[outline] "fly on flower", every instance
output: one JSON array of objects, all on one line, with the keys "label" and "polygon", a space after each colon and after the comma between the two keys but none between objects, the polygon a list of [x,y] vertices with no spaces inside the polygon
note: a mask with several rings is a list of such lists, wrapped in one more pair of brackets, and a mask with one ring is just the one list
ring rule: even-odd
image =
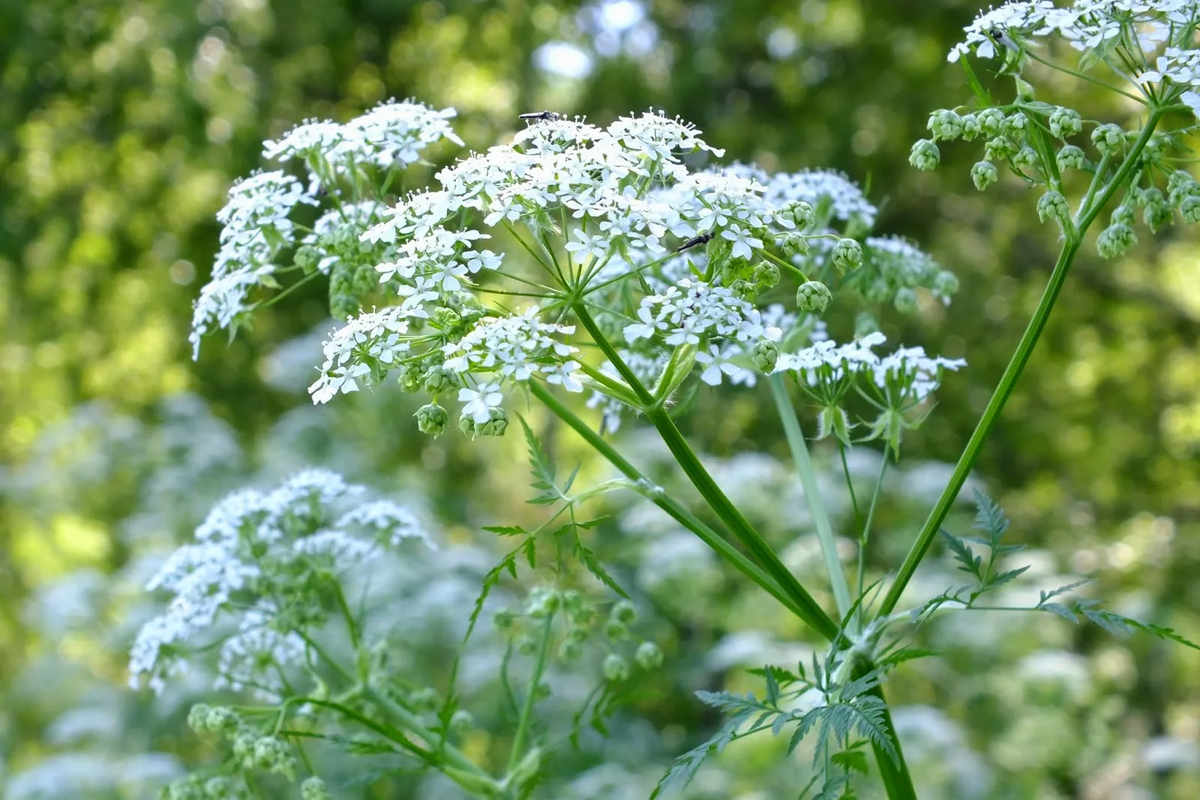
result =
[{"label": "fly on flower", "polygon": [[527,122],[555,122],[561,119],[561,115],[555,112],[547,110],[520,114],[519,118]]},{"label": "fly on flower", "polygon": [[677,248],[675,252],[679,253],[689,249],[706,243],[712,240],[715,236],[715,232],[711,232],[691,238],[684,242],[681,246]]}]

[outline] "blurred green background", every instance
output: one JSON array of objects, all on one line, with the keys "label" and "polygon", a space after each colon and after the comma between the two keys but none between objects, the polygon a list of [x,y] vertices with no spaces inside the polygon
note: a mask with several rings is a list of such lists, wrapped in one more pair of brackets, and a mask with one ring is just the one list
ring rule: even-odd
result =
[{"label": "blurred green background", "polygon": [[[179,762],[204,760],[174,712],[124,688],[124,649],[151,602],[138,591],[163,548],[183,540],[216,497],[246,482],[275,479],[305,462],[342,470],[383,490],[418,494],[456,537],[471,539],[481,520],[524,515],[520,442],[429,441],[416,432],[406,400],[384,390],[313,410],[304,391],[329,322],[319,286],[274,307],[228,346],[214,339],[192,364],[186,340],[191,302],[206,280],[219,229],[213,218],[231,181],[259,165],[261,143],[309,117],[345,119],[391,96],[458,109],[457,129],[470,146],[482,149],[519,127],[518,113],[549,108],[603,122],[653,106],[695,122],[731,160],[753,161],[769,170],[832,166],[860,182],[883,210],[878,230],[910,236],[961,278],[954,305],[883,323],[889,337],[970,363],[947,381],[930,422],[906,442],[905,469],[894,477],[872,560],[876,574],[898,563],[983,407],[1044,286],[1055,251],[1055,234],[1038,224],[1029,193],[1009,182],[979,196],[969,182],[972,145],[945,147],[939,173],[916,173],[906,160],[930,110],[969,99],[961,70],[944,61],[979,2],[904,0],[500,2],[376,0],[37,0],[0,0],[0,744],[0,784],[13,797],[138,797]],[[1047,331],[977,466],[976,478],[1013,517],[1013,537],[1034,549],[1035,575],[1092,574],[1110,607],[1200,638],[1200,331],[1200,252],[1194,232],[1175,227],[1116,262],[1079,258]],[[1200,664],[1196,652],[1047,619],[1029,622],[973,617],[930,634],[945,654],[901,669],[889,696],[907,715],[926,797],[1200,797]],[[799,636],[790,622],[751,613],[757,602],[724,573],[661,608],[669,675],[631,710],[652,724],[644,767],[650,778],[713,723],[688,692],[717,684],[750,689],[738,668]],[[754,392],[706,393],[688,420],[689,434],[735,484],[764,465],[737,454],[787,455],[763,386]],[[774,798],[760,752],[728,757],[719,797]],[[1124,122],[1116,105],[1063,82],[1041,84],[1039,96]],[[802,549],[809,532],[782,510],[758,510],[777,545]],[[618,756],[591,754],[559,763],[563,783]],[[346,797],[452,796],[409,786],[356,789]],[[610,555],[633,575],[644,550],[614,538]],[[921,586],[940,586],[936,551]],[[583,452],[566,433],[553,443],[565,453]],[[716,657],[741,645],[752,656]],[[630,787],[594,796],[637,796]]]}]

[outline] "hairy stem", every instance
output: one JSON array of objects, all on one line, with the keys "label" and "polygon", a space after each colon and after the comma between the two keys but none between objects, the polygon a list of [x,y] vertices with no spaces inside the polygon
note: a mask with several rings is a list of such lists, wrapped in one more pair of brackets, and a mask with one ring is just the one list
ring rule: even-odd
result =
[{"label": "hairy stem", "polygon": [[818,488],[815,473],[802,430],[781,375],[774,374],[769,377],[769,381],[786,437],[815,527],[839,613],[844,618],[853,604],[848,585],[837,550],[837,546],[829,517]]}]

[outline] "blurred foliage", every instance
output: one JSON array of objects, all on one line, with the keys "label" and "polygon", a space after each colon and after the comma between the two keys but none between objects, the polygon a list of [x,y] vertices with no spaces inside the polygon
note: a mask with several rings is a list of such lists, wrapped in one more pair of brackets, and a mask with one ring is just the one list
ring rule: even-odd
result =
[{"label": "blurred foliage", "polygon": [[[188,311],[216,247],[215,213],[231,181],[258,165],[261,142],[309,116],[344,118],[392,95],[459,109],[458,130],[471,146],[484,147],[518,126],[517,113],[545,108],[604,120],[653,105],[693,121],[731,158],[775,168],[836,167],[865,184],[884,207],[881,226],[916,240],[961,277],[962,289],[951,307],[929,304],[888,335],[970,363],[947,382],[931,421],[905,445],[911,468],[895,479],[873,561],[878,570],[902,557],[949,462],[965,442],[1049,274],[1055,243],[1020,185],[1003,182],[982,197],[970,185],[971,147],[945,148],[939,173],[917,173],[906,160],[930,110],[968,100],[966,81],[943,57],[981,4],[967,0],[681,2],[475,2],[202,0],[7,0],[0,11],[0,482],[0,763],[15,773],[79,742],[124,739],[119,753],[152,778],[175,762],[148,762],[146,752],[189,751],[180,717],[123,690],[123,649],[149,598],[139,596],[148,557],[186,536],[214,498],[246,480],[275,478],[306,462],[342,470],[379,488],[424,494],[452,536],[470,539],[478,525],[521,516],[520,443],[430,442],[417,434],[402,399],[385,391],[316,411],[302,393],[326,322],[319,289],[258,317],[258,327],[192,365],[187,350]],[[1014,519],[1014,533],[1045,558],[1031,574],[1095,573],[1109,605],[1196,637],[1200,626],[1200,584],[1191,579],[1200,551],[1200,287],[1195,236],[1179,229],[1113,264],[1081,256],[1048,329],[976,469]],[[938,625],[930,635],[945,654],[900,671],[890,695],[913,738],[923,782],[956,797],[1195,797],[1200,791],[1200,684],[1187,652],[1056,622],[971,617]],[[564,759],[562,779],[607,760],[649,773],[693,742],[693,729],[714,723],[686,692],[722,684],[745,690],[738,667],[796,654],[798,632],[717,570],[657,603],[666,634],[680,638],[667,654],[673,680],[634,706],[654,727],[590,760]],[[787,457],[765,390],[701,394],[688,431],[700,448],[723,460],[722,481],[753,486],[753,450]],[[754,513],[792,520],[765,527],[799,566],[812,547],[802,520],[773,493],[746,498]],[[750,781],[774,756],[748,747],[726,758],[730,783],[715,796],[765,797],[794,784]],[[1129,110],[1048,75],[1041,92],[1098,118],[1120,119]],[[636,518],[614,533],[609,555],[636,573],[639,547],[621,544],[651,524]],[[917,581],[934,592],[945,588],[946,569],[932,564]],[[63,713],[94,708],[67,736]],[[547,439],[565,457],[577,444],[566,434]]]}]

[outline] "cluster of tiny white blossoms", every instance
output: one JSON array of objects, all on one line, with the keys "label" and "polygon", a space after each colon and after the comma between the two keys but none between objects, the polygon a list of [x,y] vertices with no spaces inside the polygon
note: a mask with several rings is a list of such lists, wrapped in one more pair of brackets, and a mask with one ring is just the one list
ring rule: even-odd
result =
[{"label": "cluster of tiny white blossoms", "polygon": [[303,662],[308,649],[298,625],[318,631],[325,617],[321,586],[377,555],[393,550],[410,539],[433,545],[414,512],[387,500],[363,501],[364,487],[347,484],[339,475],[321,470],[306,470],[272,491],[243,490],[218,503],[195,532],[195,543],[182,546],[168,558],[146,587],[173,595],[165,613],[145,623],[132,647],[129,667],[131,686],[145,682],[160,693],[167,677],[186,670],[190,656],[222,641],[214,688],[252,689],[258,695],[274,700],[283,687],[285,670]]},{"label": "cluster of tiny white blossoms", "polygon": [[[628,378],[652,385],[671,364],[671,392],[696,368],[700,382],[754,385],[757,375],[773,372],[782,346],[808,336],[834,294],[846,290],[869,303],[889,302],[907,314],[916,309],[918,289],[947,301],[957,286],[953,276],[916,248],[900,239],[869,235],[878,211],[845,175],[819,170],[772,176],[750,166],[692,168],[697,159],[722,156],[688,123],[653,112],[620,118],[606,127],[549,115],[517,133],[512,142],[464,158],[436,174],[437,186],[407,194],[392,208],[363,200],[325,213],[297,243],[295,262],[311,272],[329,272],[332,314],[345,322],[323,343],[324,360],[309,391],[316,404],[377,384],[394,372],[402,389],[430,396],[416,414],[419,429],[436,436],[451,424],[444,397],[460,402],[458,427],[470,437],[503,434],[509,424],[503,398],[528,381],[542,381],[570,392],[594,391],[588,404],[603,407],[609,430],[640,392]],[[267,156],[304,158],[311,185],[290,184],[293,204],[311,201],[314,188],[370,178],[335,164],[383,163],[368,140],[382,130],[355,122],[340,139],[328,123],[308,123],[266,149]],[[377,151],[402,162],[422,145],[453,138],[444,120],[451,114],[414,106],[413,148],[396,148],[384,141]],[[271,216],[285,231],[266,237],[278,248],[296,239],[283,205]],[[241,301],[227,305],[223,324],[241,312]],[[794,292],[796,313],[785,307]],[[262,281],[249,274],[245,287]]]},{"label": "cluster of tiny white blossoms", "polygon": [[[213,329],[230,329],[248,309],[247,300],[254,288],[276,286],[273,276],[293,265],[278,263],[283,255],[294,252],[294,267],[329,272],[346,253],[339,251],[359,249],[358,233],[373,221],[380,204],[369,187],[371,170],[387,173],[416,162],[425,148],[442,140],[463,144],[447,122],[455,112],[431,109],[415,102],[388,102],[345,124],[316,120],[300,125],[278,141],[265,142],[263,156],[278,163],[302,158],[306,182],[282,170],[257,172],[236,184],[216,218],[223,226],[210,280],[195,303],[190,338],[194,357],[198,357],[201,339]],[[333,206],[309,228],[292,217],[301,206],[319,206],[323,201]],[[348,238],[342,232],[349,228],[354,233]]]},{"label": "cluster of tiny white blossoms", "polygon": [[[1008,3],[980,14],[966,29],[966,38],[952,49],[948,58],[953,62],[973,52],[981,58],[991,58],[1052,37],[1061,38],[1078,51],[1095,54],[1108,63],[1116,72],[1148,93],[1162,97],[1173,93],[1183,103],[1200,113],[1200,74],[1196,70],[1200,53],[1195,47],[1196,26],[1200,19],[1200,8],[1194,0],[1077,0],[1065,8],[1050,0],[1024,0]],[[1123,58],[1110,58],[1119,48],[1124,49]]]},{"label": "cluster of tiny white blossoms", "polygon": [[820,339],[794,353],[782,353],[775,370],[795,373],[802,391],[820,407],[820,436],[834,434],[848,443],[851,424],[843,402],[851,390],[857,390],[880,413],[873,426],[879,433],[895,434],[897,448],[899,430],[917,425],[903,416],[923,401],[939,386],[946,370],[956,371],[966,365],[965,360],[928,356],[923,347],[901,348],[885,356],[878,355],[873,350],[887,342],[883,333],[872,332],[852,342],[840,344],[827,339]]}]

